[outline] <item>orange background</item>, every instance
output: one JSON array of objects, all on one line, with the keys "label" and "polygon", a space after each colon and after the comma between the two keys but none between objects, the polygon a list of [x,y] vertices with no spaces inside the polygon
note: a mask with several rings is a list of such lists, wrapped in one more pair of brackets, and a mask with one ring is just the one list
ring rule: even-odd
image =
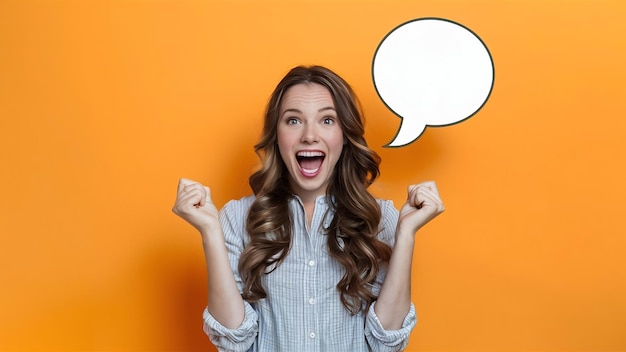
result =
[{"label": "orange background", "polygon": [[[401,205],[408,183],[436,179],[448,210],[419,233],[414,263],[413,294],[419,317],[408,351],[626,351],[626,246],[624,221],[626,130],[626,3],[619,1],[231,1],[68,1],[0,0],[0,231],[1,235],[0,351],[212,351],[201,329],[201,312],[205,304],[206,282],[199,234],[171,213],[178,177],[188,177],[211,185],[217,205],[249,193],[247,177],[258,161],[251,148],[259,135],[262,109],[277,80],[293,65],[318,63],[331,67],[350,81],[361,98],[366,113],[368,141],[383,158],[382,177],[372,191]],[[471,28],[487,44],[495,63],[495,86],[489,101],[477,115],[455,126],[428,129],[417,141],[403,148],[385,149],[401,123],[376,96],[370,73],[373,54],[380,41],[391,29],[408,20],[430,16],[450,19]]]}]

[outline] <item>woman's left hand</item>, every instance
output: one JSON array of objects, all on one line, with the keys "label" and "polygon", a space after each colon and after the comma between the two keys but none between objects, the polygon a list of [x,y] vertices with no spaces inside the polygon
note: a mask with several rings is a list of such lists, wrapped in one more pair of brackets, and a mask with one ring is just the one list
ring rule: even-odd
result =
[{"label": "woman's left hand", "polygon": [[398,223],[398,231],[414,234],[423,226],[431,220],[443,212],[445,208],[441,199],[436,185],[434,181],[430,181],[414,185],[408,186],[408,197],[406,202],[400,211]]}]

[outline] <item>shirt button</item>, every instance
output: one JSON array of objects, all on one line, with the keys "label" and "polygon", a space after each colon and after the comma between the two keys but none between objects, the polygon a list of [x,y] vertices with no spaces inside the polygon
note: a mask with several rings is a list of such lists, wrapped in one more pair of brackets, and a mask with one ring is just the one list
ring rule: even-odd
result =
[{"label": "shirt button", "polygon": [[309,337],[313,339],[314,338],[316,337],[316,334],[313,332],[312,331],[309,335]]},{"label": "shirt button", "polygon": [[315,265],[315,261],[314,260],[310,260],[308,263],[309,266],[312,267]]},{"label": "shirt button", "polygon": [[316,303],[316,299],[314,298],[310,298],[308,302],[312,305]]}]

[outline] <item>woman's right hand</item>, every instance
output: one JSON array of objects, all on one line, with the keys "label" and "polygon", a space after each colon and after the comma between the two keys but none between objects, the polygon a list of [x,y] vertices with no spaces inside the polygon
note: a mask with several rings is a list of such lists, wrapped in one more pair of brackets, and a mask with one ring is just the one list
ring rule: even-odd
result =
[{"label": "woman's right hand", "polygon": [[177,215],[193,226],[204,235],[214,231],[213,230],[219,228],[219,215],[218,210],[211,200],[210,189],[202,184],[182,177],[179,181],[175,204],[172,211]]}]

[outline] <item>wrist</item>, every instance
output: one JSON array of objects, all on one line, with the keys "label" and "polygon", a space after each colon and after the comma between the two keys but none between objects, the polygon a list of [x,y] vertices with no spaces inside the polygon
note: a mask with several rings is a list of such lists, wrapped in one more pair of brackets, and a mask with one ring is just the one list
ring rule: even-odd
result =
[{"label": "wrist", "polygon": [[222,238],[223,240],[222,230],[220,225],[207,225],[202,227],[198,228],[198,230],[204,242],[209,241],[213,241],[214,238]]},{"label": "wrist", "polygon": [[410,231],[405,231],[399,228],[396,232],[395,241],[395,245],[401,245],[406,246],[408,245],[413,246],[415,242],[415,233]]}]

